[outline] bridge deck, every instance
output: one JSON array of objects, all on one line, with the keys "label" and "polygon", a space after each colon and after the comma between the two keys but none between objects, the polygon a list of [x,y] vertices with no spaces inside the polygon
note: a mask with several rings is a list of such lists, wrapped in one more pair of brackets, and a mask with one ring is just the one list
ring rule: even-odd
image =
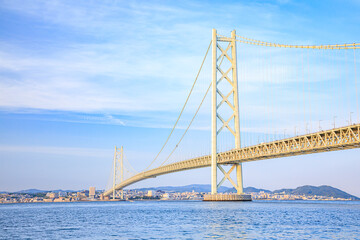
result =
[{"label": "bridge deck", "polygon": [[[267,159],[301,155],[332,151],[342,150],[356,148],[360,148],[360,124],[359,124],[333,129],[285,139],[256,145],[239,149],[234,149],[226,152],[218,153],[218,164],[229,164],[241,162],[246,162]],[[158,167],[138,174],[130,178],[115,186],[116,191],[122,189],[130,185],[145,179],[174,172],[182,171],[191,169],[207,167],[211,165],[211,156],[209,155],[199,157]],[[112,195],[113,189],[104,192],[104,196]]]}]

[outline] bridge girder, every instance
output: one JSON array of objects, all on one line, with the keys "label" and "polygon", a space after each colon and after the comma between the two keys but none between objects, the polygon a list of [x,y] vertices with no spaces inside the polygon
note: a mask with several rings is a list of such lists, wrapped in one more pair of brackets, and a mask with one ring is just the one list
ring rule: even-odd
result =
[{"label": "bridge girder", "polygon": [[[233,164],[267,159],[287,157],[301,155],[311,154],[323,152],[336,151],[349,149],[360,148],[360,124],[357,124],[348,126],[294,137],[256,145],[239,149],[235,149],[217,154],[218,163],[223,164]],[[170,173],[192,169],[207,167],[211,166],[211,155],[207,155],[167,165],[144,172],[138,174],[130,178],[115,186],[115,190],[119,190],[137,182],[150,178]],[[104,193],[104,196],[108,196],[113,193],[113,188]]]}]

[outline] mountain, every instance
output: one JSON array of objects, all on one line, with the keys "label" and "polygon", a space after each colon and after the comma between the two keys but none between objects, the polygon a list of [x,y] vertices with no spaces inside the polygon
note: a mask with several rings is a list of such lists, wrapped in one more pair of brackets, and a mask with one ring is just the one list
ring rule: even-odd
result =
[{"label": "mountain", "polygon": [[25,193],[34,194],[38,193],[49,192],[45,190],[33,189],[25,189],[27,190],[23,190],[15,192],[16,193]]},{"label": "mountain", "polygon": [[[257,193],[262,191],[266,193],[282,193],[300,195],[311,195],[324,196],[338,198],[343,198],[355,200],[360,200],[360,198],[349,194],[339,189],[329,186],[320,186],[318,187],[306,185],[307,186],[302,186],[295,189],[281,189],[273,191],[251,187],[245,187],[244,190],[245,193]],[[192,184],[194,185],[180,186],[167,186],[151,188],[145,188],[133,189],[140,191],[147,191],[151,190],[155,191],[159,191],[159,190],[167,192],[190,192],[194,190],[196,192],[211,192],[211,184]],[[217,192],[236,192],[235,188],[232,188],[221,186]]]},{"label": "mountain", "polygon": [[[271,191],[269,190],[264,189],[260,189],[252,187],[246,187],[243,189],[245,193],[258,193],[262,191],[266,193],[271,193]],[[236,192],[235,188],[230,188],[230,189],[225,192]]]},{"label": "mountain", "polygon": [[253,192],[257,193],[260,192],[271,193],[271,191],[269,190],[263,189],[259,189],[252,187],[245,187],[244,190],[245,193],[249,193]]},{"label": "mountain", "polygon": [[[55,193],[62,192],[80,192],[84,190],[65,190],[59,189],[57,190],[52,190],[48,192],[57,192]],[[87,188],[86,190],[88,190]]]},{"label": "mountain", "polygon": [[[191,191],[200,192],[211,192],[211,185],[209,184],[191,184],[193,185],[179,186],[167,186],[150,188],[146,188],[132,189],[134,190],[143,191],[147,191],[151,190],[156,191],[160,191],[158,190],[169,192],[193,192]],[[217,190],[220,192],[225,192],[229,190],[230,188],[228,187],[222,186]]]},{"label": "mountain", "polygon": [[[360,198],[347,193],[339,189],[329,186],[324,185],[319,187],[307,185],[292,189],[281,189],[273,191],[251,187],[245,187],[244,190],[245,193],[257,193],[262,191],[266,193],[281,193],[299,195],[313,195],[331,197],[338,198],[342,198],[356,200],[360,200]],[[151,190],[155,191],[176,192],[193,192],[191,191],[200,192],[211,192],[211,184],[191,184],[193,185],[179,186],[168,186],[149,188],[144,188],[132,189],[134,190],[143,191],[147,191]],[[18,193],[26,193],[33,194],[51,192],[78,192],[73,190],[60,190],[62,189],[54,190],[50,190],[28,189],[15,192]],[[231,188],[222,186],[218,190],[218,192],[236,192],[235,188]]]},{"label": "mountain", "polygon": [[16,193],[22,193],[35,194],[39,193],[54,192],[76,192],[78,191],[70,190],[60,190],[62,189],[54,190],[47,190],[31,189],[26,189],[28,190],[23,190],[15,192]]},{"label": "mountain", "polygon": [[340,198],[345,198],[349,199],[350,198],[353,200],[360,200],[360,198],[357,197],[349,194],[339,189],[330,186],[322,185],[324,186],[315,187],[317,186],[304,185],[306,186],[302,186],[295,189],[282,189],[273,191],[273,193],[278,193],[285,192],[286,194],[290,194],[303,195],[301,194],[310,195],[325,196],[329,197]]}]

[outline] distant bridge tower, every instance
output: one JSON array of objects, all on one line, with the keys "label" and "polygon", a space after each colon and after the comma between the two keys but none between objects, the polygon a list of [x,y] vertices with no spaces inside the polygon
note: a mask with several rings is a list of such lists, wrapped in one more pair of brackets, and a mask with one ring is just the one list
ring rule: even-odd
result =
[{"label": "distant bridge tower", "polygon": [[[240,134],[239,111],[239,106],[237,72],[236,36],[235,29],[231,33],[231,38],[222,38],[217,36],[216,29],[212,29],[212,102],[211,153],[211,194],[216,195],[220,187],[227,178],[235,188],[239,195],[243,194],[242,169],[242,163],[233,164],[229,171],[227,173],[224,169],[218,162],[217,155],[217,139],[220,132],[226,128],[231,132],[235,140],[235,148],[240,150]],[[232,113],[229,118],[225,117],[225,114],[222,115],[219,109],[225,107],[227,103]],[[217,173],[218,167],[224,175],[224,176],[220,182],[217,181]],[[230,177],[230,173],[236,168],[236,182]],[[221,46],[220,42],[225,42],[229,44],[225,47],[227,48]],[[230,92],[224,94],[223,92],[230,88]],[[228,85],[226,89],[222,87],[225,83]],[[221,121],[219,128],[217,123],[219,119]],[[220,51],[220,56],[216,56],[219,49]],[[218,101],[217,96],[221,97],[221,101]]]},{"label": "distant bridge tower", "polygon": [[[123,163],[124,158],[123,147],[122,145],[120,149],[115,146],[114,156],[113,165],[113,199],[115,199],[116,195],[116,191],[115,189],[117,178],[120,177],[120,182],[123,182],[124,178],[123,176],[124,174],[124,167]],[[124,199],[123,189],[121,189],[120,192],[120,199]],[[117,173],[119,172],[120,173],[118,177],[117,174]],[[118,167],[120,171],[117,172]]]}]

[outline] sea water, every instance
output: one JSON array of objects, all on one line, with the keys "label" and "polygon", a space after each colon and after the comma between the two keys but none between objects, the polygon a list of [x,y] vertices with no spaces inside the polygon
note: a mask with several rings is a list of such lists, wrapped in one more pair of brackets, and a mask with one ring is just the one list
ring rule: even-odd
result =
[{"label": "sea water", "polygon": [[360,239],[360,202],[350,201],[339,202],[323,201],[263,201],[241,202],[213,202],[191,201],[136,201],[132,202],[85,202],[63,203],[34,203],[0,204],[0,239]]}]

